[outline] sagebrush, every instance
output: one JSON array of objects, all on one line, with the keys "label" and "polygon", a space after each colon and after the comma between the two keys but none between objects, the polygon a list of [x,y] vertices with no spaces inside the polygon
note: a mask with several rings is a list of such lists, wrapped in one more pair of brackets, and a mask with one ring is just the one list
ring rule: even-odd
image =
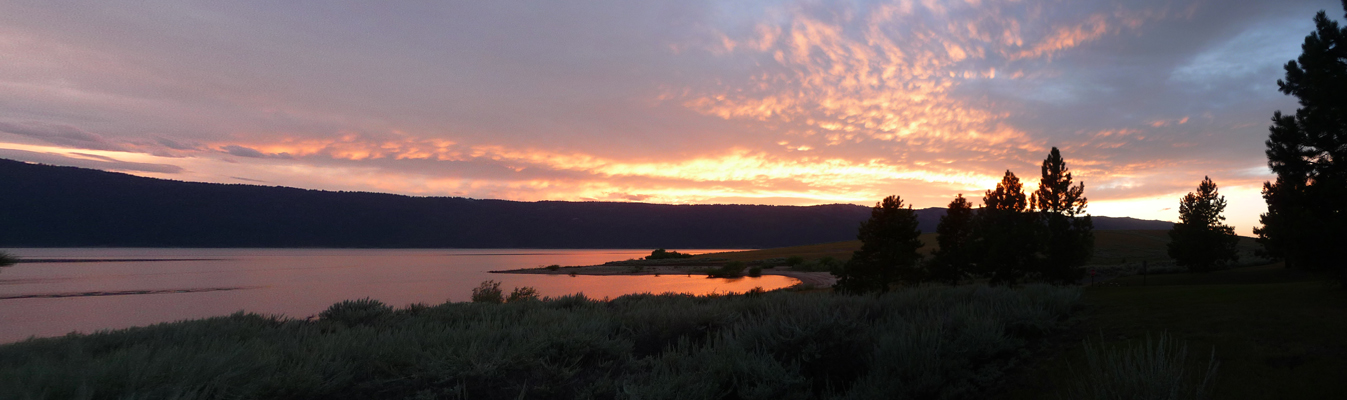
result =
[{"label": "sagebrush", "polygon": [[314,321],[245,314],[91,334],[32,340],[0,346],[0,398],[274,399],[459,398],[486,399],[622,398],[649,399],[974,398],[999,379],[1003,371],[1025,355],[1026,346],[1042,338],[1077,304],[1080,289],[1034,286],[1012,289],[969,285],[956,288],[934,287],[907,288],[879,296],[850,296],[821,293],[756,292],[746,295],[630,295],[603,302],[579,295],[500,303],[451,303],[391,310],[374,300],[340,303]]}]

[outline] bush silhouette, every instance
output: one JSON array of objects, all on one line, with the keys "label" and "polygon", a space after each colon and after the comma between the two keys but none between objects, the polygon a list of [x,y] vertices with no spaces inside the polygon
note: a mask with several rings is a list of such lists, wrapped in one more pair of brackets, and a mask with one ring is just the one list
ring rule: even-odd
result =
[{"label": "bush silhouette", "polygon": [[513,289],[510,295],[506,298],[506,302],[511,302],[535,300],[539,300],[539,295],[538,290],[532,287],[525,286],[523,287],[518,287]]},{"label": "bush silhouette", "polygon": [[380,301],[369,298],[355,300],[347,300],[334,304],[319,314],[320,320],[338,322],[351,326],[370,325],[393,313],[393,309]]},{"label": "bush silhouette", "polygon": [[471,301],[477,303],[494,303],[496,304],[503,303],[505,299],[502,291],[500,288],[500,282],[492,280],[488,280],[483,282],[476,288],[472,289]]},{"label": "bush silhouette", "polygon": [[692,254],[680,253],[676,251],[667,251],[662,248],[652,251],[650,256],[645,257],[646,260],[675,259],[690,258],[694,256]]}]

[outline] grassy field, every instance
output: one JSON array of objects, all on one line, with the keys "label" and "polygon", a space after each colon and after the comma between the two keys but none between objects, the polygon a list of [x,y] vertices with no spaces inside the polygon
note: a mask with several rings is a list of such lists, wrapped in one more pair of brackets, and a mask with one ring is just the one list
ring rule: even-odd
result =
[{"label": "grassy field", "polygon": [[[1213,399],[1263,399],[1276,398],[1347,399],[1347,297],[1347,291],[1315,276],[1283,268],[1281,264],[1246,265],[1260,261],[1252,255],[1258,244],[1251,238],[1241,238],[1240,247],[1242,267],[1204,274],[1178,273],[1144,276],[1121,276],[1084,289],[1085,307],[1070,334],[1054,339],[1058,345],[1015,373],[1021,385],[1007,391],[1009,399],[1046,399],[1073,398],[1064,391],[1080,380],[1087,363],[1085,340],[1096,349],[1120,349],[1145,345],[1148,337],[1157,342],[1162,335],[1187,348],[1187,369],[1196,377],[1214,351],[1219,365],[1211,388]],[[1136,273],[1136,265],[1145,260],[1151,267],[1173,265],[1166,255],[1167,231],[1097,231],[1093,269],[1126,264]],[[861,243],[853,241],[703,256],[746,261],[793,256],[846,259]],[[934,234],[922,235],[926,252],[935,249]]]},{"label": "grassy field", "polygon": [[371,300],[336,304],[316,320],[293,320],[246,314],[92,334],[33,340],[0,346],[0,399],[581,399],[590,398],[665,399],[980,398],[1003,381],[1004,373],[1056,332],[1062,320],[1077,306],[1081,289],[1040,286],[1011,289],[980,286],[911,288],[878,296],[846,296],[823,293],[772,292],[730,296],[634,295],[601,302],[579,296],[503,303],[451,303],[394,310]]},{"label": "grassy field", "polygon": [[1056,398],[1045,394],[1058,393],[1062,376],[1071,376],[1071,365],[1078,370],[1086,362],[1081,340],[1110,347],[1131,344],[1164,334],[1187,343],[1193,363],[1203,362],[1213,349],[1219,366],[1212,399],[1347,399],[1347,292],[1317,277],[1272,264],[1201,274],[1176,274],[1126,277],[1084,290],[1085,306],[1075,340],[1065,342],[1056,356],[1041,358],[1036,364],[1020,372],[1025,382],[1032,383],[1014,392],[1010,399]]},{"label": "grassy field", "polygon": [[[1090,264],[1098,265],[1135,264],[1145,260],[1151,263],[1163,263],[1171,261],[1166,252],[1166,246],[1169,240],[1166,230],[1116,230],[1114,231],[1096,231],[1095,255]],[[699,255],[694,258],[717,258],[738,261],[749,261],[798,256],[808,259],[816,259],[830,257],[844,261],[850,258],[853,252],[861,247],[860,240],[791,247],[734,252],[711,253]],[[1241,260],[1255,260],[1254,251],[1259,247],[1253,238],[1242,237],[1239,244]],[[929,254],[937,249],[936,234],[928,233],[919,236],[924,245],[920,251],[924,254]]]},{"label": "grassy field", "polygon": [[[799,256],[809,260],[815,260],[827,257],[845,261],[850,258],[853,252],[861,247],[861,242],[858,240],[800,246],[755,250],[729,252],[709,253],[697,255],[692,259],[724,259],[734,261],[752,261]],[[927,254],[937,247],[934,232],[919,236],[925,246],[920,251]]]}]

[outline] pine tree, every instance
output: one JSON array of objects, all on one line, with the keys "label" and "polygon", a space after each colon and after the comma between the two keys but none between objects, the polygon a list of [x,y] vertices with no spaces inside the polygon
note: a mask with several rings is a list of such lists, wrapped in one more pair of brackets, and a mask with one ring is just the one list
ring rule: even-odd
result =
[{"label": "pine tree", "polygon": [[900,197],[895,195],[885,198],[872,209],[872,214],[869,220],[862,222],[857,235],[863,245],[842,268],[832,273],[839,278],[833,288],[840,292],[856,293],[877,292],[887,292],[890,284],[898,282],[915,283],[922,279],[922,271],[917,267],[921,257],[917,251],[923,245],[918,238],[921,234],[915,213],[910,205],[905,208]]},{"label": "pine tree", "polygon": [[1053,147],[1041,166],[1041,178],[1039,187],[1031,196],[1030,207],[1039,211],[1044,222],[1043,243],[1044,256],[1040,271],[1044,280],[1056,284],[1074,284],[1084,276],[1085,271],[1081,267],[1092,257],[1094,242],[1092,218],[1083,214],[1087,205],[1083,182],[1072,187],[1072,176],[1057,148]]},{"label": "pine tree", "polygon": [[[1277,81],[1281,92],[1298,98],[1301,107],[1292,115],[1274,114],[1266,151],[1269,166],[1277,176],[1275,181],[1264,184],[1263,195],[1269,210],[1259,218],[1263,226],[1254,230],[1263,246],[1263,255],[1285,260],[1287,267],[1331,272],[1347,285],[1347,245],[1347,206],[1347,138],[1347,28],[1328,18],[1323,10],[1313,18],[1317,29],[1304,39],[1301,56],[1285,65],[1285,79]],[[1347,0],[1342,6],[1347,10]]]},{"label": "pine tree", "polygon": [[1195,192],[1191,192],[1181,199],[1180,208],[1180,222],[1174,225],[1169,234],[1171,241],[1168,245],[1168,255],[1175,260],[1177,265],[1185,267],[1194,272],[1208,272],[1238,260],[1237,248],[1238,238],[1234,233],[1233,227],[1222,224],[1225,218],[1222,214],[1226,206],[1225,198],[1219,195],[1216,184],[1205,176]]},{"label": "pine tree", "polygon": [[932,280],[957,285],[962,278],[972,270],[975,255],[972,246],[973,234],[974,212],[966,198],[959,194],[948,206],[946,214],[941,217],[937,229],[937,239],[939,247],[928,267],[928,278]]},{"label": "pine tree", "polygon": [[1040,246],[1037,239],[1038,223],[1037,214],[1030,212],[1020,180],[1008,169],[994,191],[990,190],[984,194],[984,207],[978,211],[975,230],[977,251],[980,260],[976,265],[976,271],[985,276],[989,276],[991,285],[1013,285],[1038,265],[1037,254]]}]

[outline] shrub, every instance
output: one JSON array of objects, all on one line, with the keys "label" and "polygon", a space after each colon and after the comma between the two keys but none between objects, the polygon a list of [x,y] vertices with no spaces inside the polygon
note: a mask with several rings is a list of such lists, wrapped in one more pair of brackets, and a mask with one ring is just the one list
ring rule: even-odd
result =
[{"label": "shrub", "polygon": [[731,261],[726,263],[719,268],[707,271],[708,277],[715,278],[733,278],[742,276],[743,272],[746,267],[746,264],[740,261]]},{"label": "shrub", "polygon": [[19,260],[11,255],[5,252],[0,251],[0,267],[4,267],[14,265]]},{"label": "shrub", "polygon": [[380,301],[369,298],[355,300],[347,300],[334,304],[319,314],[319,320],[337,322],[350,326],[370,325],[391,314],[393,309]]},{"label": "shrub", "polygon": [[0,398],[246,398],[251,399],[476,398],[632,398],[655,399],[738,398],[742,399],[867,398],[945,399],[982,397],[1026,353],[1022,349],[1043,335],[1027,335],[1024,326],[1054,327],[1078,301],[1080,289],[1030,285],[1016,289],[968,285],[956,288],[926,286],[909,288],[879,296],[851,296],[822,293],[753,292],[735,296],[631,295],[604,302],[575,295],[487,307],[475,304],[449,303],[377,320],[362,329],[332,329],[323,323],[244,314],[0,345]]},{"label": "shrub", "polygon": [[494,303],[498,304],[504,302],[504,298],[499,282],[492,280],[483,281],[477,288],[472,289],[471,301],[477,303]]},{"label": "shrub", "polygon": [[792,270],[810,272],[830,272],[841,267],[842,263],[838,260],[830,256],[826,256],[819,259],[807,261],[801,263],[791,268]]},{"label": "shrub", "polygon": [[800,256],[791,256],[785,259],[785,264],[792,267],[797,266],[805,262],[804,258]]},{"label": "shrub", "polygon": [[681,253],[674,251],[667,251],[663,248],[652,251],[650,256],[645,257],[646,260],[675,259],[690,258],[695,256],[691,254]]},{"label": "shrub", "polygon": [[550,265],[546,267],[545,268],[550,271],[557,271],[561,268],[560,265],[553,264],[555,265]]},{"label": "shrub", "polygon": [[748,271],[747,276],[752,277],[761,277],[763,267],[755,266],[748,269]]},{"label": "shrub", "polygon": [[1219,364],[1215,359],[1213,350],[1203,370],[1195,371],[1201,375],[1189,374],[1187,345],[1176,341],[1166,334],[1162,334],[1156,342],[1148,336],[1143,343],[1118,345],[1112,348],[1101,345],[1092,345],[1088,341],[1084,343],[1086,354],[1086,367],[1084,371],[1071,370],[1076,379],[1067,398],[1098,400],[1129,399],[1207,399]]},{"label": "shrub", "polygon": [[526,287],[518,287],[513,289],[513,290],[506,300],[508,302],[513,302],[531,300],[538,300],[539,296],[538,291],[532,287],[524,286]]}]

